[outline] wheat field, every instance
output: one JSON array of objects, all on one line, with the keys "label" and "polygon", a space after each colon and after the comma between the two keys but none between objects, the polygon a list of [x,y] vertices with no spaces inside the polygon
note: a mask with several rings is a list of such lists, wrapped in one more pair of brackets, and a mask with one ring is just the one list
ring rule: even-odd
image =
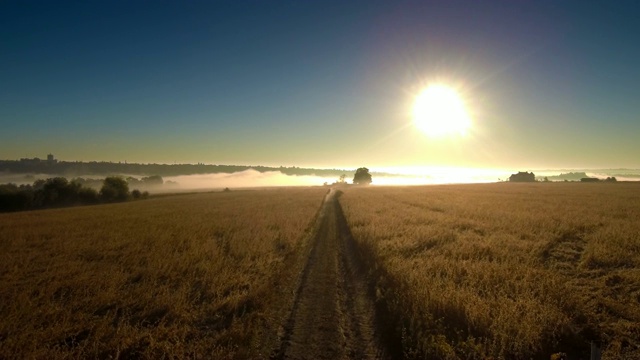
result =
[{"label": "wheat field", "polygon": [[[266,358],[277,343],[293,299],[292,290],[307,259],[311,237],[326,188],[289,188],[160,196],[128,203],[0,214],[0,358]],[[374,285],[376,304],[393,328],[379,330],[398,334],[405,358],[464,359],[548,359],[551,353],[566,352],[573,358],[588,357],[590,341],[602,345],[604,359],[640,359],[640,183],[592,184],[560,183],[500,184],[405,187],[343,187],[340,200],[352,234]]]},{"label": "wheat field", "polygon": [[286,310],[286,301],[277,297],[295,278],[308,239],[313,230],[313,221],[327,191],[323,188],[289,188],[164,196],[128,203],[0,214],[0,358],[196,358],[256,358],[277,339],[278,321]]},{"label": "wheat field", "polygon": [[640,359],[640,204],[640,184],[632,183],[541,183],[527,184],[497,183],[489,184],[413,187],[387,187],[349,188],[344,191],[341,202],[354,238],[375,282],[377,301],[386,308],[401,338],[404,353],[407,358],[469,359],[500,358],[512,359],[547,358],[553,353],[566,352],[572,358],[588,358],[591,341],[602,346],[603,359]]}]

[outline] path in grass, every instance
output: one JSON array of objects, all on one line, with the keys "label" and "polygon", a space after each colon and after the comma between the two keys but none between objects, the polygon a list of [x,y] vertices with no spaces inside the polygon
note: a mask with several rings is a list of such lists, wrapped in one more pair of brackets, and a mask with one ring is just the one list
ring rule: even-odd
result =
[{"label": "path in grass", "polygon": [[374,302],[370,293],[364,272],[358,259],[353,240],[338,200],[339,192],[332,190],[327,196],[318,220],[319,224],[307,262],[301,277],[300,283],[294,294],[295,298],[290,316],[286,324],[280,347],[273,355],[272,359],[376,359],[393,357],[381,346],[382,331],[376,330],[376,322]]}]

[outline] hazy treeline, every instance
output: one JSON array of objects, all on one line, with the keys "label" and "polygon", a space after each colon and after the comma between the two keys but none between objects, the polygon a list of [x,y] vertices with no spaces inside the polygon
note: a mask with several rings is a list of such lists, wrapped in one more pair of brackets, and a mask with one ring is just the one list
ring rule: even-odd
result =
[{"label": "hazy treeline", "polygon": [[572,181],[579,181],[583,178],[585,178],[590,177],[585,173],[587,172],[570,172],[566,173],[562,173],[558,175],[551,175],[539,178],[542,180],[546,178],[551,181],[565,181],[563,180]]},{"label": "hazy treeline", "polygon": [[349,171],[334,169],[316,169],[293,167],[277,167],[255,166],[227,165],[185,164],[148,164],[104,162],[84,162],[50,161],[32,159],[28,160],[0,160],[0,172],[34,174],[64,174],[68,176],[122,174],[172,176],[219,173],[233,173],[245,171],[251,169],[261,172],[267,172],[278,171],[286,175],[311,175],[333,177],[345,174],[349,177],[353,177],[354,171]]},{"label": "hazy treeline", "polygon": [[[152,176],[144,177],[138,179],[130,176],[125,178],[128,185],[132,188],[147,189],[160,187],[165,183],[163,178],[157,174]],[[86,178],[78,177],[73,179],[70,181],[76,182],[84,186],[99,190],[103,185],[104,179]]]},{"label": "hazy treeline", "polygon": [[602,179],[588,175],[586,172],[571,172],[567,173],[562,173],[559,175],[551,176],[537,177],[536,179],[540,181],[570,181],[593,182],[603,181],[610,182],[616,182],[617,180],[615,176],[609,176]]},{"label": "hazy treeline", "polygon": [[144,198],[148,196],[148,192],[142,192],[138,190],[129,191],[129,185],[126,180],[120,177],[108,177],[101,181],[100,191],[90,186],[96,180],[74,179],[70,181],[63,177],[55,177],[53,178],[36,180],[32,185],[0,184],[0,212],[16,211],[68,206],[93,204],[123,201],[130,199]]}]

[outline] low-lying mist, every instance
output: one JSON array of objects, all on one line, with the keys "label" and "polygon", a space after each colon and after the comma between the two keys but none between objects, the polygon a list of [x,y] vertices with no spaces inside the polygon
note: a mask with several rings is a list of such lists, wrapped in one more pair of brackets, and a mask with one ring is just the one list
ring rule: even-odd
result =
[{"label": "low-lying mist", "polygon": [[176,184],[168,183],[171,185],[163,187],[166,191],[181,190],[195,190],[208,189],[231,188],[265,187],[284,186],[306,186],[323,185],[325,182],[332,183],[338,180],[334,177],[326,177],[302,175],[286,175],[278,171],[261,172],[251,169],[240,172],[232,173],[201,174],[195,175],[185,175],[164,177],[165,182],[173,182]]},{"label": "low-lying mist", "polygon": [[[249,169],[244,171],[232,173],[221,173],[169,176],[163,176],[158,183],[145,182],[146,177],[142,175],[120,175],[128,179],[130,190],[138,189],[142,191],[147,190],[152,193],[160,193],[213,190],[241,188],[291,186],[320,186],[337,182],[340,177],[334,176],[300,175],[288,175],[278,171],[271,171],[261,172],[254,169]],[[502,181],[508,180],[509,175],[518,171],[486,169],[443,168],[405,168],[401,169],[372,169],[371,173],[374,186],[402,185],[420,185],[470,183],[482,183]],[[551,181],[563,181],[565,176],[574,176],[570,181],[580,181],[580,177],[594,177],[603,179],[609,176],[616,176],[618,181],[640,181],[640,170],[622,170],[610,169],[608,170],[534,170],[537,180],[542,181],[547,175]],[[81,178],[84,186],[92,187],[99,190],[105,177],[100,175],[70,176],[46,174],[32,174],[0,173],[0,184],[11,183],[18,185],[29,185],[40,179],[44,179],[60,176],[65,177],[69,180]],[[345,178],[346,183],[352,183],[352,174]]]},{"label": "low-lying mist", "polygon": [[[291,186],[319,186],[325,184],[332,184],[338,181],[338,177],[328,177],[304,175],[287,175],[278,171],[262,172],[251,169],[245,171],[228,174],[224,173],[212,174],[189,175],[165,177],[165,186],[162,191],[173,191],[233,188]],[[492,171],[480,171],[472,172],[461,170],[447,172],[441,171],[425,174],[378,173],[372,170],[372,185],[376,186],[399,185],[397,186],[408,185],[450,184],[457,183],[482,183],[498,181],[499,176],[505,174]],[[353,178],[347,177],[345,181],[350,184]],[[168,182],[172,186],[166,186]]]}]

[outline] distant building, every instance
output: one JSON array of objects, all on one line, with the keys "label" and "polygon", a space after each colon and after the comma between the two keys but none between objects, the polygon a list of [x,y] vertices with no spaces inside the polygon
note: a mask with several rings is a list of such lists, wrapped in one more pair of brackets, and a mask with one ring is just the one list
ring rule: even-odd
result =
[{"label": "distant building", "polygon": [[535,182],[535,175],[532,171],[531,173],[527,172],[518,172],[517,174],[513,174],[509,177],[509,181],[512,182]]},{"label": "distant building", "polygon": [[56,163],[57,161],[54,157],[54,155],[52,154],[48,154],[47,157],[47,162],[51,164]]}]

